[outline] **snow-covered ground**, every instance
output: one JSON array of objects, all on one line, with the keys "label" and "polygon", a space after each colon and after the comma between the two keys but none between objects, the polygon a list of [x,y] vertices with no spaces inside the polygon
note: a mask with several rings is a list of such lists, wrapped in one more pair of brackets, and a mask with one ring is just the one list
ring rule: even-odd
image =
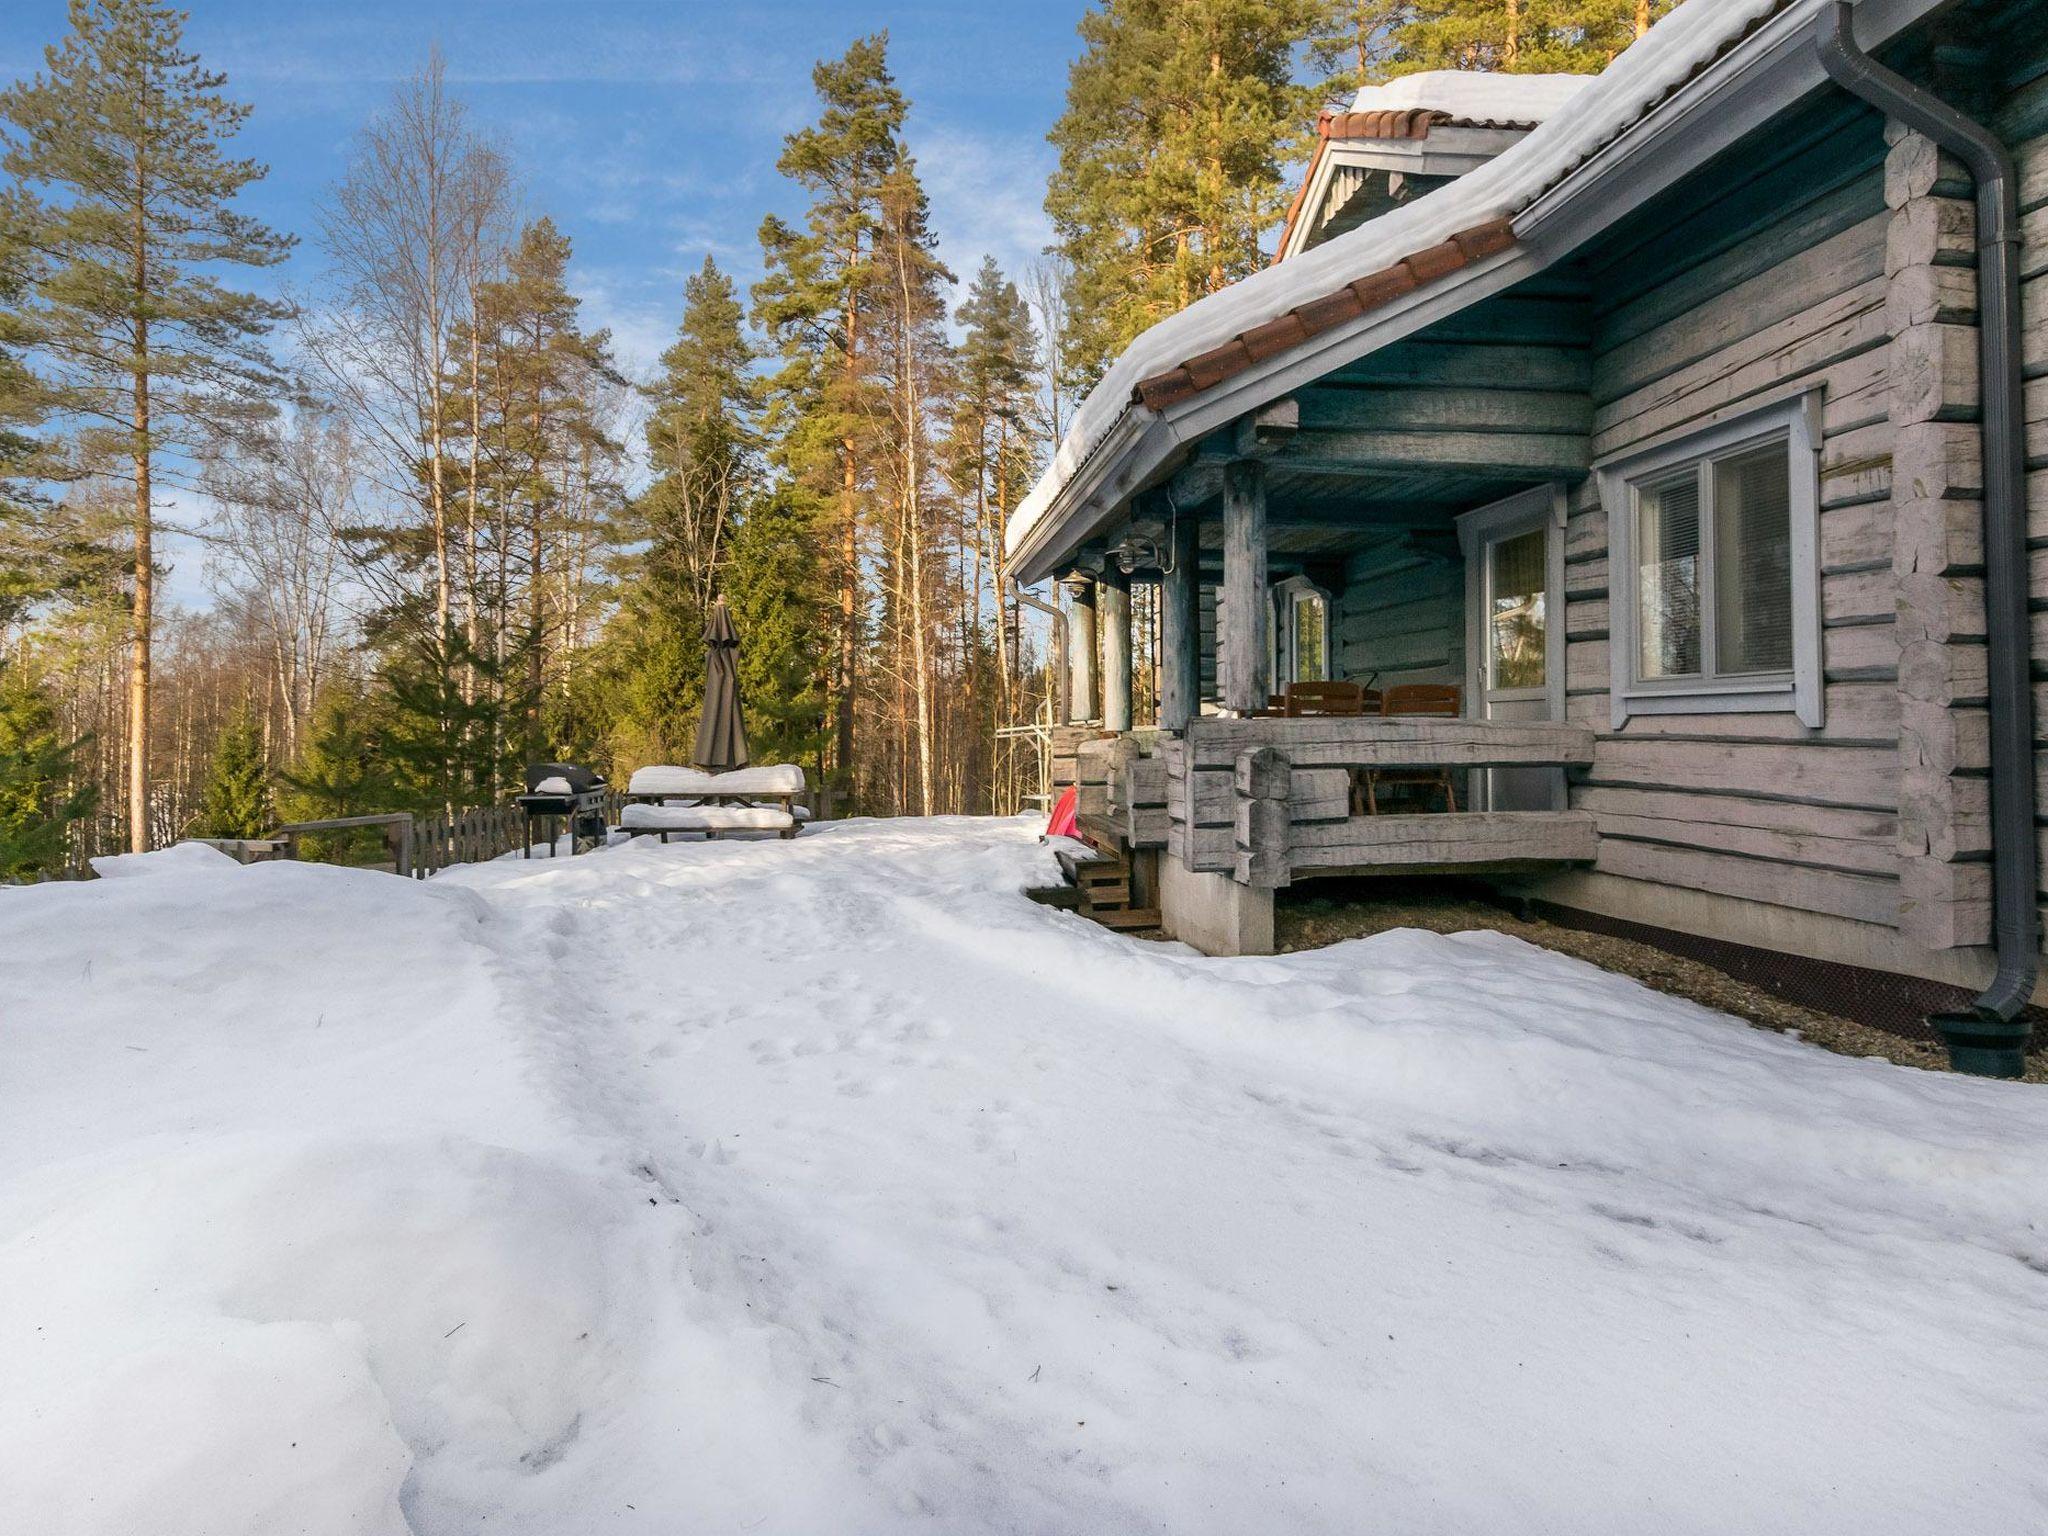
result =
[{"label": "snow-covered ground", "polygon": [[1109,934],[1016,894],[1052,871],[1025,822],[952,821],[833,825],[789,843],[635,846],[577,859],[457,869],[427,884],[311,866],[236,867],[186,850],[123,863],[134,877],[0,892],[0,1530],[28,1533],[773,1532],[2023,1532],[2048,1524],[2048,1107],[2039,1088],[1943,1077],[1820,1053],[1500,936],[1397,933],[1286,959],[1221,961]]}]

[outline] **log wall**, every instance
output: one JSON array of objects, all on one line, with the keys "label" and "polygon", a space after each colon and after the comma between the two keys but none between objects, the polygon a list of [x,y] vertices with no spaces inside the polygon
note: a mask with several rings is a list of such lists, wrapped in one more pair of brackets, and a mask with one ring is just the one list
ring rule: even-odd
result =
[{"label": "log wall", "polygon": [[1619,732],[1610,723],[1608,519],[1592,479],[1574,491],[1566,534],[1567,717],[1595,730],[1593,764],[1575,776],[1571,804],[1594,815],[1601,837],[1596,867],[1603,872],[1894,926],[1900,921],[1900,649],[1893,563],[1891,346],[1897,211],[1888,207],[1883,128],[1874,114],[1841,111],[1778,136],[1772,148],[1694,189],[1676,210],[1612,237],[1592,259],[1592,376],[1595,459],[1809,384],[1824,388],[1820,538],[1824,628],[1825,726],[1811,731],[1789,714],[1633,716]]},{"label": "log wall", "polygon": [[1340,676],[1361,681],[1376,675],[1375,685],[1382,688],[1405,683],[1463,683],[1465,665],[1464,575],[1462,562],[1419,553],[1391,553],[1383,548],[1354,555],[1347,566],[1347,584],[1335,603],[1336,657]]}]

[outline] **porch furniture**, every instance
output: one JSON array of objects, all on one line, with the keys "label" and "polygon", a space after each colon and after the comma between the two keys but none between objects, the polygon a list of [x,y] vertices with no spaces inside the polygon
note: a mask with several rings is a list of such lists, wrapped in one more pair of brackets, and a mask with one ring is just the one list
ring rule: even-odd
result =
[{"label": "porch furniture", "polygon": [[[1405,767],[1367,770],[1362,777],[1366,814],[1379,815],[1378,792],[1386,787],[1401,791],[1420,790],[1424,799],[1432,792],[1443,794],[1446,814],[1457,812],[1455,785],[1449,767]],[[1462,717],[1462,688],[1453,684],[1399,684],[1383,691],[1381,711],[1383,716],[1454,718]]]},{"label": "porch furniture", "polygon": [[1320,716],[1353,716],[1381,712],[1381,695],[1352,682],[1331,680],[1321,681],[1289,681],[1284,687],[1282,698],[1283,715],[1289,718]]},{"label": "porch furniture", "polygon": [[730,831],[774,831],[785,840],[794,836],[810,813],[796,802],[806,787],[802,768],[792,764],[771,764],[714,773],[693,767],[650,765],[631,775],[619,827],[630,834],[657,833],[665,843],[671,833],[696,832],[711,838]]},{"label": "porch furniture", "polygon": [[785,840],[795,835],[800,823],[793,810],[775,807],[731,804],[702,804],[686,805],[637,802],[626,804],[621,811],[620,829],[631,834],[656,834],[664,844],[672,833],[700,833],[714,841],[721,832],[748,831],[773,831]]},{"label": "porch furniture", "polygon": [[572,857],[585,839],[600,844],[605,838],[604,795],[608,783],[603,776],[578,765],[559,763],[528,764],[525,771],[526,792],[515,799],[527,822],[523,856],[530,859],[536,822],[545,832],[551,857],[563,823],[568,826]]}]

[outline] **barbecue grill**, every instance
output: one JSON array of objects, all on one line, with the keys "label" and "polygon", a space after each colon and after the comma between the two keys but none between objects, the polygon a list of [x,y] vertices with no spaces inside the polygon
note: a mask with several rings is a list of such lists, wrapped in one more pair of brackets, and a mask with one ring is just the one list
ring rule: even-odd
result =
[{"label": "barbecue grill", "polygon": [[527,791],[515,801],[527,820],[524,856],[530,858],[536,822],[540,822],[552,857],[561,822],[566,821],[570,829],[572,856],[585,838],[601,844],[606,836],[604,802],[607,780],[586,767],[561,763],[528,764],[525,771]]}]

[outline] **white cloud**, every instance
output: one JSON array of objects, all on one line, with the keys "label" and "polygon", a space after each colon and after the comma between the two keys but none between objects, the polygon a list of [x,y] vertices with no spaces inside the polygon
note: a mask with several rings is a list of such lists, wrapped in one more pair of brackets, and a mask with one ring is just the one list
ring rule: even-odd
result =
[{"label": "white cloud", "polygon": [[930,199],[942,257],[966,285],[985,254],[993,256],[1007,277],[1018,282],[1054,237],[1042,206],[1045,185],[1055,159],[1049,146],[1034,136],[997,136],[938,125],[919,130],[913,123],[912,144]]}]

